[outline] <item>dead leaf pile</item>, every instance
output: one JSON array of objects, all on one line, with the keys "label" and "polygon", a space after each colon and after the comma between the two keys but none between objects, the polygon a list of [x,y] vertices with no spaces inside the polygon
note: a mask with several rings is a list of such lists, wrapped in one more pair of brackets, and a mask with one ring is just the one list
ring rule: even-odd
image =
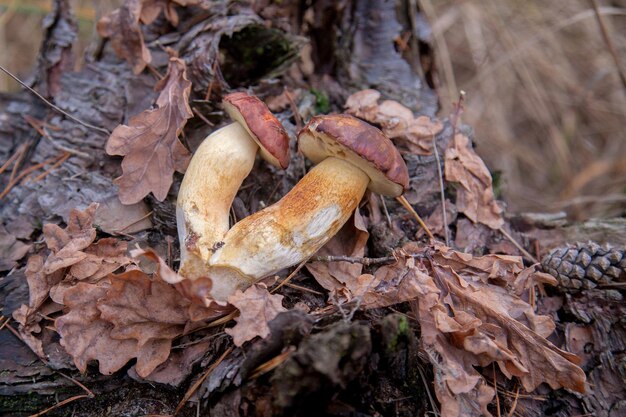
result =
[{"label": "dead leaf pile", "polygon": [[154,88],[161,93],[156,102],[157,108],[145,111],[131,118],[128,125],[119,125],[109,137],[106,147],[106,152],[111,155],[124,155],[122,163],[123,175],[115,180],[119,187],[119,197],[123,204],[133,204],[140,201],[151,192],[160,202],[165,199],[173,180],[174,171],[185,172],[191,155],[178,138],[187,121],[193,114],[188,103],[192,83],[186,77],[186,65],[181,59],[171,58],[166,76]]},{"label": "dead leaf pile", "polygon": [[475,367],[496,363],[503,374],[509,378],[518,377],[526,392],[533,392],[542,382],[554,389],[563,387],[579,392],[585,392],[585,374],[577,365],[579,361],[576,355],[560,350],[546,339],[556,328],[551,317],[537,315],[531,305],[522,299],[538,282],[555,284],[554,279],[536,271],[532,268],[524,269],[521,257],[498,255],[476,257],[441,246],[421,248],[411,242],[396,253],[397,263],[379,268],[373,275],[363,274],[346,282],[346,290],[361,308],[379,308],[410,300],[420,323],[422,345],[435,369],[435,390],[442,407],[441,416],[490,415],[486,407],[491,401],[495,393]]},{"label": "dead leaf pile", "polygon": [[346,112],[381,127],[382,132],[396,142],[400,142],[408,148],[410,152],[419,155],[430,155],[432,152],[433,138],[443,130],[443,124],[438,120],[425,116],[414,117],[413,112],[408,108],[394,100],[383,100],[379,105],[378,101],[382,95],[376,90],[368,89],[352,94],[347,100],[345,106]]},{"label": "dead leaf pile", "polygon": [[488,169],[482,160],[474,151],[465,135],[459,133],[455,135],[454,139],[450,146],[445,153],[445,180],[461,184],[457,191],[456,206],[458,211],[464,213],[470,220],[484,224],[493,229],[499,229],[505,224],[502,216],[503,208],[496,202],[492,186],[492,178]]},{"label": "dead leaf pile", "polygon": [[176,9],[177,5],[184,6],[199,4],[199,0],[126,0],[121,6],[99,20],[97,26],[97,30],[100,36],[110,39],[112,48],[117,55],[129,62],[135,74],[140,74],[152,59],[151,54],[144,42],[143,34],[140,26],[140,22],[147,25],[155,21],[161,13],[173,26],[177,26],[179,21]]},{"label": "dead leaf pile", "polygon": [[13,313],[15,320],[20,324],[19,329],[21,336],[40,357],[44,357],[42,342],[33,334],[41,331],[40,322],[42,317],[60,311],[63,304],[63,295],[66,289],[75,285],[79,282],[98,282],[114,271],[131,263],[131,259],[125,256],[126,243],[115,239],[103,239],[95,244],[96,232],[93,223],[98,204],[93,203],[84,211],[75,209],[70,212],[67,228],[63,229],[55,224],[46,224],[43,228],[43,234],[49,253],[31,255],[28,260],[25,273],[29,288],[29,305],[23,305]]},{"label": "dead leaf pile", "polygon": [[[232,306],[221,306],[214,304],[207,308],[188,299],[174,286],[181,278],[152,250],[131,250],[132,258],[126,256],[127,243],[114,238],[104,238],[96,241],[96,230],[93,223],[98,205],[94,203],[84,211],[72,209],[66,229],[53,224],[44,225],[43,232],[48,252],[32,255],[28,260],[25,273],[28,281],[30,298],[28,305],[23,305],[13,313],[23,340],[45,361],[45,355],[41,339],[36,336],[42,329],[41,321],[62,311],[65,314],[55,319],[55,327],[61,338],[60,342],[81,372],[85,372],[90,361],[97,360],[101,374],[110,374],[122,368],[132,359],[137,359],[133,372],[141,378],[175,383],[181,381],[192,369],[176,368],[172,361],[194,361],[205,352],[193,348],[194,354],[170,358],[172,341],[233,310]],[[245,291],[234,294],[229,301],[241,311],[237,325],[228,330],[238,346],[257,336],[266,337],[269,333],[268,322],[285,309],[281,305],[282,296],[270,294],[264,286],[254,286]],[[156,264],[156,272],[151,276],[137,268],[141,256]]]},{"label": "dead leaf pile", "polygon": [[110,275],[107,279],[95,284],[81,283],[66,291],[64,300],[70,312],[56,320],[57,330],[61,336],[61,344],[72,357],[78,369],[84,373],[90,360],[98,360],[100,372],[108,375],[122,368],[130,359],[137,358],[135,370],[140,377],[145,378],[169,358],[172,340],[184,334],[185,330],[194,326],[188,313],[190,301],[185,298],[172,286],[161,280],[158,275],[152,278],[140,270],[130,270],[118,275]]}]

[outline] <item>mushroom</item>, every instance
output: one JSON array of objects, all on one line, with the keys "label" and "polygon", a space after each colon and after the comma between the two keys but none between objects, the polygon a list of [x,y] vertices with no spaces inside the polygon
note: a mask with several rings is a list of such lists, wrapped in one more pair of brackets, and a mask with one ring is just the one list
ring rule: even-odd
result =
[{"label": "mushroom", "polygon": [[408,186],[408,171],[402,157],[389,139],[378,129],[352,116],[340,114],[315,117],[302,129],[298,136],[300,151],[317,165],[298,182],[295,187],[278,202],[238,222],[226,234],[223,239],[224,244],[210,258],[209,275],[212,281],[211,296],[218,301],[223,301],[237,289],[243,289],[264,277],[305,260],[316,252],[335,235],[357,207],[367,188],[377,193],[389,196],[400,196]]},{"label": "mushroom", "polygon": [[[193,156],[180,187],[177,203],[177,222],[181,253],[181,263],[179,274],[187,280],[194,281],[207,277],[208,260],[220,244],[229,227],[229,213],[232,202],[242,182],[250,174],[258,149],[263,158],[278,168],[287,168],[289,161],[289,138],[282,125],[260,99],[241,92],[228,94],[223,100],[225,110],[235,122],[220,129],[208,136],[201,144]],[[190,288],[191,283],[183,281],[180,285],[192,295],[200,290]],[[197,283],[201,287],[205,287],[207,283]]]}]

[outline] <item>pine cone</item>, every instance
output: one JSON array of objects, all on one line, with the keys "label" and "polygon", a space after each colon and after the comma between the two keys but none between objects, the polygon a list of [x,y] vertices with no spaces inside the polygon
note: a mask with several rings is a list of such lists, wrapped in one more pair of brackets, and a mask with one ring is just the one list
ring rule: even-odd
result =
[{"label": "pine cone", "polygon": [[542,264],[544,271],[556,277],[563,288],[569,290],[589,289],[597,286],[626,281],[626,247],[616,248],[607,245],[601,246],[593,242],[579,243],[555,249],[542,259]]}]

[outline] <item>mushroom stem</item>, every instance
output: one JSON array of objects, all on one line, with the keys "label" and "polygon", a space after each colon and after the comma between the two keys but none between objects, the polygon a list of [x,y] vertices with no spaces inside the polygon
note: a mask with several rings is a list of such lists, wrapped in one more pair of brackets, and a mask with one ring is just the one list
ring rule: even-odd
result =
[{"label": "mushroom stem", "polygon": [[369,176],[358,167],[341,159],[330,157],[322,161],[303,177],[297,185],[277,203],[240,221],[227,232],[223,239],[224,245],[213,254],[210,259],[209,275],[212,281],[211,295],[218,301],[223,301],[238,288],[244,288],[264,277],[300,262],[316,252],[333,237],[348,219],[359,203],[370,181]]},{"label": "mushroom stem", "polygon": [[257,151],[259,147],[244,127],[237,123],[233,123],[218,130],[205,139],[195,153],[187,169],[179,191],[176,211],[181,253],[181,265],[179,273],[186,278],[193,280],[206,276],[206,262],[211,256],[229,228],[229,211],[233,200],[241,184],[252,169]]}]

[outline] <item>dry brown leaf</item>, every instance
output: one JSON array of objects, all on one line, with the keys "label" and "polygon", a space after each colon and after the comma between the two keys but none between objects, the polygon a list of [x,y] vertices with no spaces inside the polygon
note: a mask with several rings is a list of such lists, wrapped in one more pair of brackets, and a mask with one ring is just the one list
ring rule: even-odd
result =
[{"label": "dry brown leaf", "polygon": [[43,228],[44,237],[47,245],[51,252],[46,258],[38,254],[33,255],[28,259],[25,272],[29,289],[29,306],[24,305],[13,314],[20,325],[20,331],[24,333],[39,332],[36,324],[41,319],[34,317],[37,311],[48,297],[51,288],[63,280],[65,273],[65,268],[79,262],[88,255],[81,251],[87,247],[95,240],[96,231],[92,226],[94,215],[98,205],[94,202],[84,211],[73,209],[70,213],[67,227],[63,229],[53,224],[45,224]]},{"label": "dry brown leaf", "polygon": [[83,281],[91,283],[96,283],[110,274],[130,264],[134,261],[125,255],[127,250],[127,243],[113,238],[104,238],[86,248],[84,252],[87,256],[77,263],[71,266],[62,281],[50,288],[50,297],[55,303],[63,304],[64,294],[66,290],[73,287],[79,281]]},{"label": "dry brown leaf", "polygon": [[65,305],[69,308],[69,312],[56,320],[56,330],[61,336],[61,344],[72,357],[76,366],[80,372],[85,372],[88,364],[91,360],[98,360],[100,373],[108,375],[120,369],[130,360],[138,355],[137,342],[132,340],[116,340],[110,337],[110,333],[113,328],[112,324],[101,319],[97,304],[98,300],[105,296],[109,286],[108,282],[104,280],[97,284],[80,283],[66,291],[64,301]]},{"label": "dry brown leaf", "polygon": [[49,274],[75,264],[87,257],[87,254],[83,252],[96,238],[96,229],[93,227],[93,223],[98,204],[93,202],[84,212],[73,208],[70,213],[67,227],[64,230],[55,224],[45,224],[43,228],[43,233],[47,246],[52,252],[47,258],[44,265],[44,273]]},{"label": "dry brown leaf", "polygon": [[32,246],[17,240],[15,236],[11,234],[5,229],[4,225],[0,224],[0,271],[6,271],[11,269],[16,266],[16,261],[22,259],[30,249]]},{"label": "dry brown leaf", "polygon": [[497,363],[501,371],[509,378],[517,375],[526,391],[531,392],[541,383],[547,383],[554,389],[563,387],[580,392],[585,391],[585,374],[577,365],[578,357],[555,347],[546,338],[555,330],[554,322],[550,317],[538,315],[529,304],[517,295],[527,298],[533,284],[539,282],[554,282],[531,268],[524,269],[521,257],[500,255],[476,257],[441,246],[421,248],[414,244],[409,244],[396,253],[397,263],[379,268],[374,275],[364,274],[344,288],[360,301],[360,308],[378,308],[405,301],[412,301],[420,322],[422,342],[435,371],[435,390],[442,406],[442,417],[489,415],[487,406],[495,394],[474,367]]},{"label": "dry brown leaf", "polygon": [[139,24],[139,20],[142,13],[142,0],[127,0],[121,6],[99,20],[97,24],[97,30],[100,36],[110,38],[112,47],[117,55],[129,62],[135,74],[141,73],[147,64],[151,62],[151,55],[144,43],[143,35]]},{"label": "dry brown leaf", "polygon": [[282,305],[283,296],[269,293],[266,287],[261,284],[257,284],[249,288],[244,292],[237,290],[233,295],[228,298],[228,302],[233,305],[240,311],[240,315],[235,319],[237,323],[233,328],[226,329],[226,333],[232,336],[235,346],[242,346],[245,342],[253,339],[257,336],[264,338],[270,334],[269,322],[282,312],[287,311]]},{"label": "dry brown leaf", "polygon": [[185,62],[177,58],[171,58],[167,75],[155,87],[160,94],[156,102],[157,108],[145,111],[131,118],[128,126],[122,125],[117,127],[109,138],[106,147],[106,152],[111,155],[121,155],[125,156],[122,162],[123,175],[115,180],[120,187],[119,194],[120,200],[125,204],[133,204],[143,199],[151,191],[159,201],[163,201],[166,197],[173,180],[173,171],[184,172],[190,159],[190,153],[177,138],[188,120],[193,116],[188,103],[192,83],[187,79]]},{"label": "dry brown leaf", "polygon": [[142,5],[140,16],[140,20],[145,24],[150,24],[163,12],[165,17],[173,26],[177,26],[179,21],[178,15],[176,9],[177,5],[184,6],[195,5],[201,2],[198,0],[141,0]]},{"label": "dry brown leaf", "polygon": [[457,193],[456,205],[459,211],[463,213],[474,222],[482,223],[493,229],[499,229],[505,223],[502,217],[503,209],[496,201],[492,187],[492,179],[488,169],[482,160],[474,151],[469,144],[469,140],[465,135],[457,134],[445,153],[445,179],[449,181],[460,183]]},{"label": "dry brown leaf", "polygon": [[[338,256],[363,257],[365,253],[365,249],[369,235],[363,218],[357,209],[352,217],[328,243],[317,252],[316,256]],[[311,262],[306,264],[306,267],[320,285],[330,291],[337,289],[359,277],[363,269],[363,265],[358,263],[340,262]]]},{"label": "dry brown leaf", "polygon": [[378,104],[381,95],[377,90],[367,89],[352,94],[346,101],[346,112],[369,122],[380,126],[384,134],[390,138],[403,143],[411,153],[422,155],[430,155],[432,152],[433,138],[443,130],[443,124],[439,121],[426,116],[422,116],[415,118],[411,110],[397,101],[385,100]]},{"label": "dry brown leaf", "polygon": [[[72,357],[80,371],[84,372],[89,361],[98,360],[101,374],[109,374],[118,370],[133,358],[137,358],[136,371],[140,377],[145,377],[152,373],[158,366],[166,361],[170,354],[172,340],[184,334],[185,330],[192,327],[190,317],[188,313],[190,302],[179,293],[173,286],[162,281],[158,276],[152,279],[142,271],[130,270],[118,275],[112,275],[96,284],[80,283],[66,290],[64,301],[69,310],[68,314],[56,320],[57,330],[62,337],[61,343]],[[211,318],[222,314],[222,310],[216,310]]]},{"label": "dry brown leaf", "polygon": [[193,365],[202,359],[205,353],[210,349],[211,341],[207,341],[194,344],[181,350],[173,351],[165,362],[157,367],[153,372],[146,376],[140,377],[137,373],[136,366],[133,366],[128,373],[133,379],[155,382],[162,384],[168,384],[172,386],[179,386],[194,370]]}]

